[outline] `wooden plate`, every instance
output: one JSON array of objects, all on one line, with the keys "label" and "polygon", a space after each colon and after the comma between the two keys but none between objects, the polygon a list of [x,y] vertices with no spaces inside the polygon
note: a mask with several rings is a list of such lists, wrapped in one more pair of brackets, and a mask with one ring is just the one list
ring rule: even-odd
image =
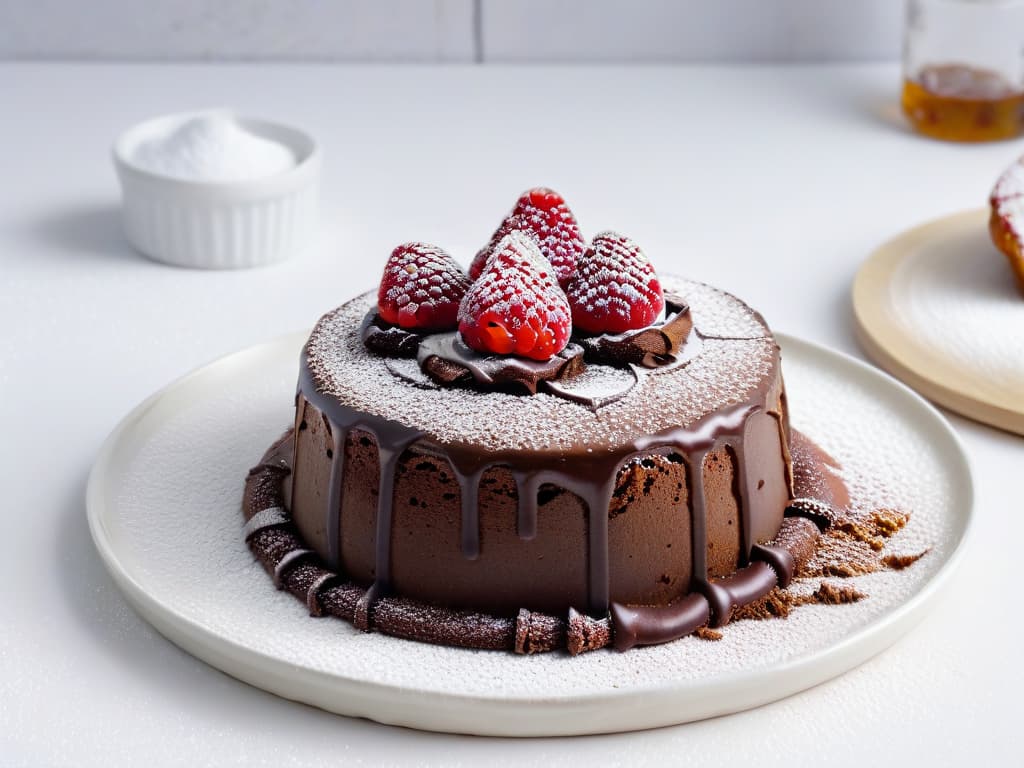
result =
[{"label": "wooden plate", "polygon": [[854,282],[852,296],[859,342],[878,364],[933,401],[973,419],[1019,434],[1024,434],[1024,298],[1019,293],[1006,259],[991,243],[987,229],[988,209],[980,209],[954,214],[908,230],[879,247],[862,266]]}]

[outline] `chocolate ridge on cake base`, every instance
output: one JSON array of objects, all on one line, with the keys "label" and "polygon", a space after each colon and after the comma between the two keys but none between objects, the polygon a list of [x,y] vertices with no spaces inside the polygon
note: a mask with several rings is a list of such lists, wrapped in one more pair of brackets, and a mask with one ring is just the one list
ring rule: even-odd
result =
[{"label": "chocolate ridge on cake base", "polygon": [[[287,511],[287,488],[294,431],[290,430],[268,450],[246,479],[242,508],[245,521],[243,533],[248,546],[278,586],[305,602],[311,616],[334,616],[360,625],[361,629],[434,644],[529,654],[565,648],[572,656],[611,645],[622,652],[635,646],[669,642],[708,626],[720,626],[728,621],[733,611],[764,597],[773,588],[787,584],[813,553],[819,534],[818,527],[803,517],[786,517],[773,543],[756,546],[754,562],[728,577],[711,580],[707,592],[693,592],[665,607],[630,606],[612,603],[607,617],[594,618],[571,608],[565,618],[521,608],[515,618],[451,609],[400,596],[382,595],[371,600],[373,590],[351,583],[326,566],[315,552],[308,549]],[[360,622],[360,606],[366,612]]]}]

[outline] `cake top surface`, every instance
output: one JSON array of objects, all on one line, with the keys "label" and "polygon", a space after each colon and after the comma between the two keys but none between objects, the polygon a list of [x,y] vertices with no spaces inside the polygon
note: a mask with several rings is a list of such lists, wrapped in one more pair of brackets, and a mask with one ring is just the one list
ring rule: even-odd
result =
[{"label": "cake top surface", "polygon": [[376,306],[375,291],[364,294],[325,314],[315,327],[305,348],[306,364],[319,392],[345,407],[403,424],[422,432],[425,440],[442,445],[468,445],[489,453],[526,450],[548,453],[586,453],[616,448],[672,428],[688,426],[725,407],[750,400],[774,383],[778,358],[778,346],[760,315],[734,296],[700,283],[666,276],[662,284],[689,304],[695,330],[686,344],[697,354],[682,365],[650,370],[588,364],[586,372],[571,384],[590,394],[626,394],[594,410],[580,403],[545,393],[523,395],[439,386],[421,374],[416,360],[389,359],[365,348],[359,329],[366,314]]}]

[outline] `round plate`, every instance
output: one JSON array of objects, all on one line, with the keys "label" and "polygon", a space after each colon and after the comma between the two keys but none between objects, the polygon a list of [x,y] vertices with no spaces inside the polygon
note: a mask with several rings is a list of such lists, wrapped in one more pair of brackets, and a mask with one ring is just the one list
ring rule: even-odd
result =
[{"label": "round plate", "polygon": [[862,266],[853,285],[853,302],[859,339],[866,351],[883,367],[935,402],[976,420],[1024,435],[1024,302],[1004,256],[990,243],[987,208],[952,215],[906,231],[878,248]]},{"label": "round plate", "polygon": [[130,603],[167,638],[215,667],[263,689],[335,712],[424,729],[491,735],[566,735],[650,728],[742,710],[790,695],[848,670],[891,644],[920,618],[957,561],[971,518],[972,482],[966,459],[950,427],[928,403],[899,383],[854,359],[781,335],[793,421],[841,461],[854,498],[861,504],[912,509],[911,522],[889,544],[894,551],[931,551],[906,571],[882,571],[852,580],[870,598],[847,606],[803,606],[784,620],[733,622],[718,643],[692,637],[621,654],[605,649],[573,658],[561,653],[529,656],[441,647],[359,632],[341,620],[310,618],[301,602],[276,589],[242,542],[240,500],[245,472],[291,421],[298,353],[307,334],[297,334],[225,357],[179,380],[132,411],[106,440],[90,476],[87,499],[90,529],[103,560]]}]

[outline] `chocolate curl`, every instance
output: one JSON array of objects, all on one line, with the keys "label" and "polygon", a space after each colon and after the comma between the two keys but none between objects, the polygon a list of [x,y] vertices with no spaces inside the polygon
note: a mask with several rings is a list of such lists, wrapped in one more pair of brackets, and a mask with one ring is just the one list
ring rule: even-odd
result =
[{"label": "chocolate curl", "polygon": [[582,653],[602,648],[611,644],[612,638],[611,624],[608,618],[596,619],[570,608],[568,618],[566,636],[566,646],[570,655],[575,656]]},{"label": "chocolate curl", "polygon": [[561,646],[565,638],[565,622],[558,618],[547,614],[532,612],[526,609],[521,609],[517,617],[515,627],[514,649],[516,653],[529,655],[535,653],[551,651]]},{"label": "chocolate curl", "polygon": [[481,353],[469,348],[457,332],[427,335],[420,344],[417,357],[422,371],[435,382],[444,386],[472,386],[483,390],[514,391],[526,394],[537,394],[539,383],[574,377],[584,370],[584,350],[578,345],[570,344],[547,360],[541,361],[510,355],[496,355]]},{"label": "chocolate curl", "polygon": [[804,517],[786,517],[772,543],[777,547],[784,549],[792,556],[794,563],[794,572],[799,574],[816,550],[821,536],[820,530],[811,519]]},{"label": "chocolate curl", "polygon": [[388,357],[407,358],[416,358],[419,346],[423,338],[421,334],[396,326],[391,325],[382,320],[375,310],[371,309],[364,319],[360,331],[361,338],[364,344],[368,349]]},{"label": "chocolate curl", "polygon": [[786,517],[804,517],[812,521],[822,530],[830,527],[847,518],[846,512],[829,503],[815,498],[804,497],[791,500],[785,511]]},{"label": "chocolate curl", "polygon": [[666,295],[665,300],[668,316],[663,324],[618,334],[606,334],[579,338],[578,343],[586,350],[587,359],[594,362],[620,366],[634,364],[647,368],[657,368],[672,362],[691,332],[693,324],[688,305],[680,297]]}]

